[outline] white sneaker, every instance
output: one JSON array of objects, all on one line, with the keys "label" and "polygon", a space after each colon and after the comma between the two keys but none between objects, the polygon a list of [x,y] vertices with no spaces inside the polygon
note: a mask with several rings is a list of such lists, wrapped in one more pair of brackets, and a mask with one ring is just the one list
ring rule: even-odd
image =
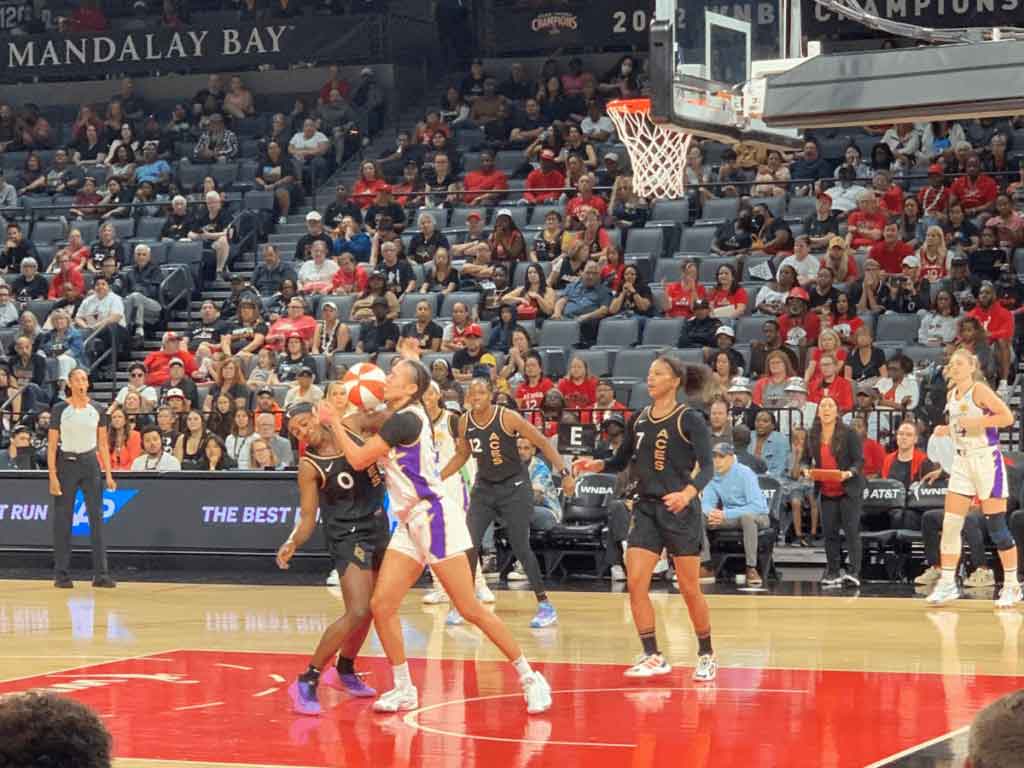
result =
[{"label": "white sneaker", "polygon": [[619,565],[613,565],[611,568],[611,572],[610,576],[612,581],[626,581],[627,579],[625,569]]},{"label": "white sneaker", "polygon": [[550,709],[552,703],[552,699],[550,686],[541,673],[534,671],[532,673],[521,678],[520,682],[523,688],[524,696],[527,703],[527,714],[537,714],[542,713]]},{"label": "white sneaker", "polygon": [[435,605],[444,603],[448,603],[450,599],[445,590],[441,588],[430,590],[422,599],[422,603],[429,605]]},{"label": "white sneaker", "polygon": [[457,609],[453,607],[450,610],[446,618],[446,625],[451,626],[458,626],[462,625],[466,622]]},{"label": "white sneaker", "polygon": [[985,567],[979,567],[966,578],[963,583],[964,587],[971,588],[983,588],[995,586],[995,580],[993,571],[989,568]]},{"label": "white sneaker", "polygon": [[653,569],[652,576],[658,576],[664,573],[669,569],[668,561],[664,558],[660,558]]},{"label": "white sneaker", "polygon": [[507,577],[507,581],[526,581],[527,577],[521,564],[517,563],[511,572],[510,571]]},{"label": "white sneaker", "polygon": [[671,666],[667,663],[662,655],[660,653],[642,656],[633,666],[629,668],[623,673],[626,678],[647,678],[669,674],[671,671]]},{"label": "white sneaker", "polygon": [[939,605],[954,601],[960,597],[960,592],[958,587],[954,581],[942,581],[940,580],[934,589],[926,598],[926,602],[931,605]]},{"label": "white sneaker", "polygon": [[999,596],[995,603],[996,609],[1011,608],[1024,599],[1024,595],[1022,595],[1022,589],[1020,583],[1011,585],[1004,584]]},{"label": "white sneaker", "polygon": [[340,578],[337,569],[331,571],[326,580],[326,585],[336,587],[340,586]]},{"label": "white sneaker", "polygon": [[414,686],[396,687],[380,696],[373,704],[373,710],[377,712],[390,713],[412,710],[418,708],[418,691]]},{"label": "white sneaker", "polygon": [[486,583],[481,579],[476,586],[476,596],[479,601],[486,604],[492,604],[496,602],[496,598],[493,592]]},{"label": "white sneaker", "polygon": [[913,581],[916,586],[929,586],[935,584],[941,576],[941,569],[929,567]]},{"label": "white sneaker", "polygon": [[713,654],[706,654],[698,656],[698,663],[693,672],[693,680],[700,682],[709,682],[715,679],[717,671],[717,662]]}]

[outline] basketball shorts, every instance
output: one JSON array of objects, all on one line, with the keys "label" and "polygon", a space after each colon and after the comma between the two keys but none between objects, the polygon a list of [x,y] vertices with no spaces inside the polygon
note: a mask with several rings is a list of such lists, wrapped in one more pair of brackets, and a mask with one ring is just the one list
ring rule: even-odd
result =
[{"label": "basketball shorts", "polygon": [[997,447],[983,447],[954,454],[948,487],[949,491],[968,497],[976,497],[982,501],[990,499],[1008,499],[1008,480],[1001,450]]},{"label": "basketball shorts", "polygon": [[389,525],[387,517],[384,513],[380,512],[367,520],[353,522],[349,530],[335,535],[333,540],[328,539],[328,550],[340,575],[350,563],[363,570],[378,570],[389,542]]},{"label": "basketball shorts", "polygon": [[695,556],[700,553],[704,530],[704,519],[701,513],[699,498],[695,498],[687,508],[677,514],[670,511],[663,502],[650,499],[639,499],[634,505],[627,541],[628,546],[641,548],[660,553],[665,548],[671,556]]},{"label": "basketball shorts", "polygon": [[420,502],[406,521],[398,524],[390,540],[389,548],[399,552],[424,565],[431,565],[467,551],[473,547],[464,510],[451,501],[434,499],[430,501],[424,500]]}]

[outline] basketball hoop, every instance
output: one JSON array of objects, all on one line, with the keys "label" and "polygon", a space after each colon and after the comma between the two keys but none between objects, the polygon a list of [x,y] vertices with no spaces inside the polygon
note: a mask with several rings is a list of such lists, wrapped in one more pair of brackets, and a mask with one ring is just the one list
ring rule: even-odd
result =
[{"label": "basketball hoop", "polygon": [[682,198],[685,194],[685,181],[686,159],[692,136],[673,123],[655,123],[650,116],[651,102],[649,98],[610,101],[607,106],[607,111],[617,130],[618,136],[628,150],[633,172],[633,187],[636,193],[644,197],[667,198]]}]

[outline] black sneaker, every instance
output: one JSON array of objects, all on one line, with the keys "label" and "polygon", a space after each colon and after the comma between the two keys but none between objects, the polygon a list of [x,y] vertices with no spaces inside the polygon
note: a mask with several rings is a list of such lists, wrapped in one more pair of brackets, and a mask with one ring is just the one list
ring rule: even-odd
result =
[{"label": "black sneaker", "polygon": [[66,575],[62,575],[60,576],[56,576],[53,583],[54,587],[62,589],[70,589],[74,587],[72,579]]},{"label": "black sneaker", "polygon": [[854,588],[860,588],[861,584],[859,577],[845,572],[842,576],[842,584],[845,586],[850,586]]},{"label": "black sneaker", "polygon": [[94,577],[92,584],[93,588],[106,588],[108,589],[116,587],[116,582],[107,574],[101,574]]},{"label": "black sneaker", "polygon": [[820,581],[820,587],[827,589],[832,589],[841,587],[843,580],[843,576],[840,574],[826,572]]}]

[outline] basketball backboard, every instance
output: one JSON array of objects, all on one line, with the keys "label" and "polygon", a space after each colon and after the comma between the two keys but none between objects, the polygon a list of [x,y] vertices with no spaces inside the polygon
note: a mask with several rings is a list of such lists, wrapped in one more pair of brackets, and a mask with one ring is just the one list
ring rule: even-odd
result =
[{"label": "basketball backboard", "polygon": [[752,61],[751,24],[747,21],[704,10],[702,23],[703,37],[699,46],[689,44],[689,38],[678,36],[674,22],[679,16],[677,0],[658,0],[656,11],[669,10],[670,19],[658,17],[652,25],[649,67],[651,99],[651,118],[656,121],[669,122],[696,136],[730,144],[745,141],[785,150],[798,148],[802,143],[799,132],[794,129],[770,127],[761,121],[759,112],[751,108],[763,104],[764,80],[751,80],[751,72],[757,68],[757,62]]}]

